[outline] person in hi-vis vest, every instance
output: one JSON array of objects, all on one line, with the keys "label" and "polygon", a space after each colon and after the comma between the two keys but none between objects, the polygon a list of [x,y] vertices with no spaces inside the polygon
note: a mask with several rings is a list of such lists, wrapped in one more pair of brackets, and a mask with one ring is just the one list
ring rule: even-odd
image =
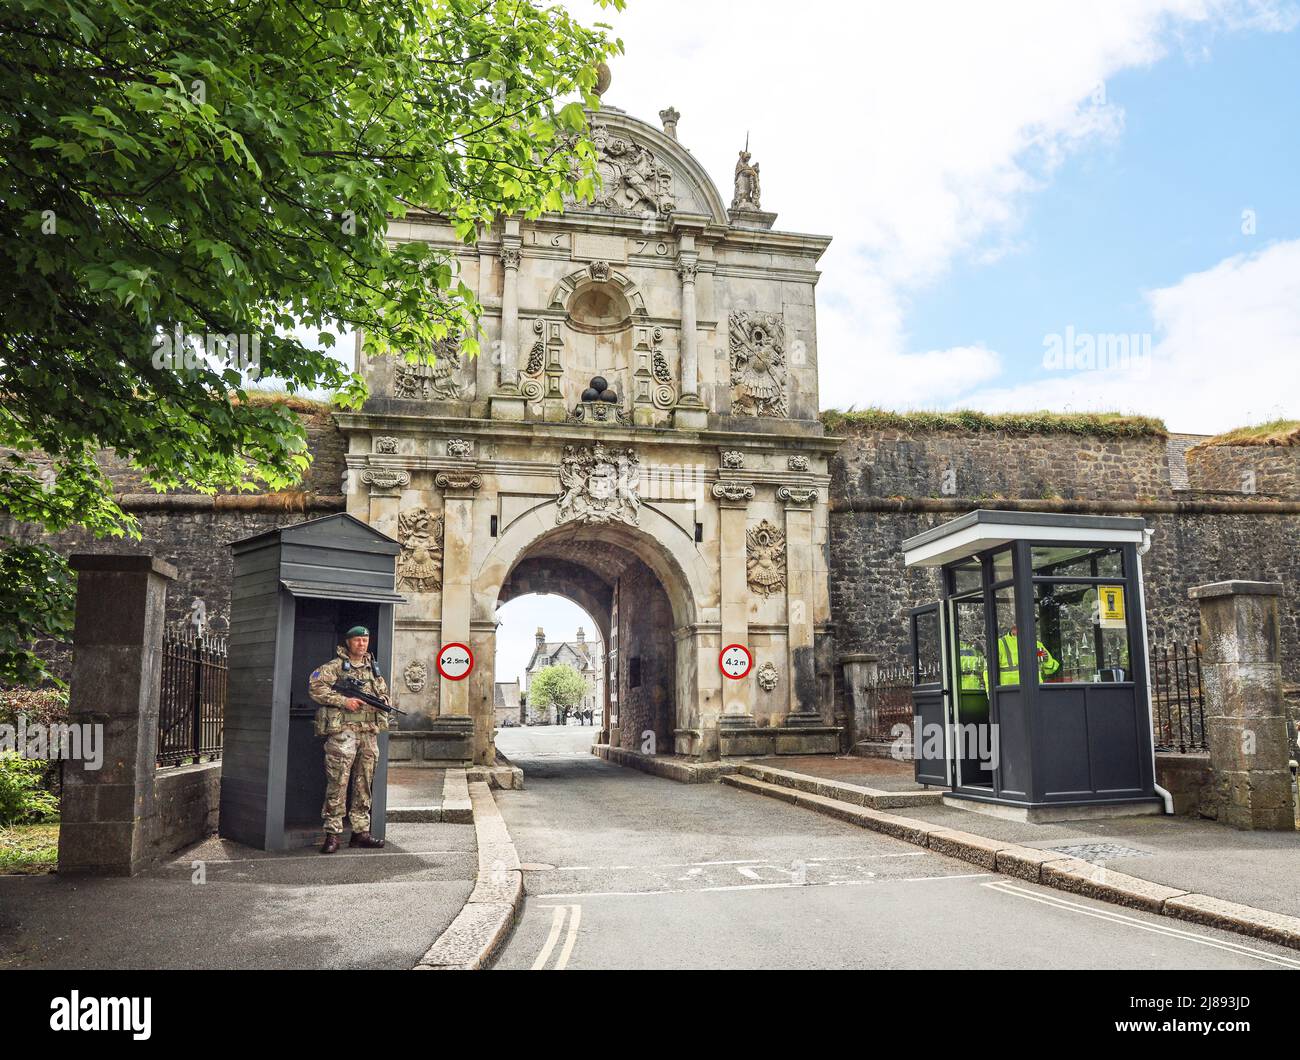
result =
[{"label": "person in hi-vis vest", "polygon": [[[1019,686],[1018,626],[1013,624],[1010,632],[999,638],[997,642],[1000,685]],[[1058,672],[1061,664],[1050,654],[1041,641],[1036,641],[1036,652],[1040,682]],[[985,688],[988,689],[988,673],[985,669]]]}]

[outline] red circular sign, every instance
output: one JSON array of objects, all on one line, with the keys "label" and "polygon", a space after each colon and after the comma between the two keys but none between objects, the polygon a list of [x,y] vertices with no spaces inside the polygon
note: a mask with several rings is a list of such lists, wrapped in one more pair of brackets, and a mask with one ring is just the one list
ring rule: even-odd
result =
[{"label": "red circular sign", "polygon": [[473,653],[467,645],[457,642],[452,642],[442,646],[437,654],[436,661],[438,671],[446,679],[456,681],[465,679],[472,671],[474,662]]},{"label": "red circular sign", "polygon": [[753,667],[753,657],[750,651],[745,646],[738,644],[732,644],[725,647],[719,654],[719,668],[725,677],[735,680],[740,680],[747,676]]}]

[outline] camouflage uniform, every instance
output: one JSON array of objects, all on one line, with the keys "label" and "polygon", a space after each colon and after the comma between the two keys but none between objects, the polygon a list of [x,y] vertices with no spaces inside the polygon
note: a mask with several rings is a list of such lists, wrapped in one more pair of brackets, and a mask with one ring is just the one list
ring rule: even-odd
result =
[{"label": "camouflage uniform", "polygon": [[[311,698],[321,705],[316,714],[316,735],[325,736],[326,793],[322,809],[325,833],[342,834],[344,813],[349,815],[354,833],[369,832],[373,775],[378,756],[377,732],[387,730],[389,715],[368,706],[358,712],[345,709],[348,697],[330,687],[341,677],[356,679],[368,694],[388,701],[388,687],[368,652],[362,664],[353,664],[345,647],[338,647],[336,657],[312,672],[309,685]],[[352,778],[352,806],[347,810],[347,790],[349,774]]]}]

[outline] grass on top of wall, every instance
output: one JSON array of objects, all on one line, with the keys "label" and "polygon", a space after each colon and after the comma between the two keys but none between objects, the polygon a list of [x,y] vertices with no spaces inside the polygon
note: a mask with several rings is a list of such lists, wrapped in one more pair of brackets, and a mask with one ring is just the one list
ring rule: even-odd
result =
[{"label": "grass on top of wall", "polygon": [[335,410],[329,401],[306,397],[273,387],[251,388],[246,389],[248,405],[262,405],[281,404],[296,412],[317,415],[327,414]]},{"label": "grass on top of wall", "polygon": [[1300,420],[1288,419],[1277,419],[1258,425],[1238,428],[1215,436],[1198,443],[1194,448],[1203,448],[1215,446],[1285,446],[1300,445]]},{"label": "grass on top of wall", "polygon": [[1166,437],[1168,432],[1164,422],[1156,418],[1115,413],[1061,413],[1046,411],[1015,413],[987,413],[971,410],[901,412],[874,408],[828,411],[821,414],[822,423],[830,433],[852,433],[856,430],[891,429],[914,433],[957,432],[999,433],[1009,435],[1062,434],[1109,437]]}]

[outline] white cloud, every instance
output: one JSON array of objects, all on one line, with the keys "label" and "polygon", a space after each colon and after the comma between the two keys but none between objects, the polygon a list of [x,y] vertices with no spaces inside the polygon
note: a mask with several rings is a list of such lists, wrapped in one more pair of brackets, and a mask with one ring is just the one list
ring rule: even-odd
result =
[{"label": "white cloud", "polygon": [[1207,434],[1276,418],[1300,416],[1300,239],[1276,243],[1256,253],[1233,256],[1204,271],[1188,275],[1175,284],[1146,294],[1154,326],[1149,372],[1099,371],[1064,371],[1019,387],[978,389],[961,397],[961,403],[989,410],[1038,409],[1117,409],[1161,416],[1173,430]]},{"label": "white cloud", "polygon": [[[783,4],[631,0],[626,13],[601,15],[624,38],[628,53],[613,64],[613,86],[606,100],[650,121],[670,103],[682,111],[679,134],[730,197],[729,177],[746,134],[763,173],[763,206],[779,213],[779,228],[833,234],[818,290],[821,385],[824,404],[939,404],[961,390],[987,382],[999,359],[973,343],[952,351],[910,352],[905,327],[908,293],[935,282],[963,253],[985,260],[1016,244],[1018,218],[1028,200],[1069,153],[1123,134],[1124,114],[1106,95],[1106,81],[1120,72],[1152,64],[1172,48],[1195,46],[1199,29],[1285,30],[1297,22],[1294,4],[1256,0],[1113,0],[1104,4],[1033,0],[989,6],[959,0],[849,6],[840,0],[805,0],[796,8]],[[589,21],[593,8],[582,0],[569,5]]]}]

